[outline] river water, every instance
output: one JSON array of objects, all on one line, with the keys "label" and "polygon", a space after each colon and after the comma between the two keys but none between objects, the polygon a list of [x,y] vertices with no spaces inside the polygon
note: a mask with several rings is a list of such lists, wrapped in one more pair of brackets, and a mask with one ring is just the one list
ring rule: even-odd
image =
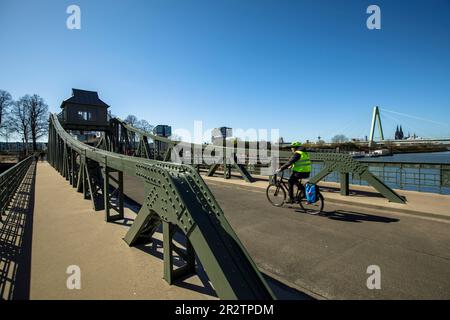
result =
[{"label": "river water", "polygon": [[450,164],[450,151],[445,152],[441,152],[421,153],[411,153],[395,154],[391,156],[385,156],[370,158],[360,158],[356,160],[364,161],[387,162],[401,162],[424,163],[433,163]]}]

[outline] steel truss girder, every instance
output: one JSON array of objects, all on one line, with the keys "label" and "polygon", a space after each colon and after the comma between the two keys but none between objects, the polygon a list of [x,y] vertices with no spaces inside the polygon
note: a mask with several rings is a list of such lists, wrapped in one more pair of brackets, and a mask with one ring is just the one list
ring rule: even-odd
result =
[{"label": "steel truss girder", "polygon": [[[366,166],[356,161],[348,155],[336,153],[319,153],[311,152],[310,157],[312,161],[318,161],[326,163],[324,169],[309,180],[316,183],[324,178],[329,174],[335,171],[339,172],[341,185],[341,195],[349,195],[349,173],[360,177],[379,192],[390,201],[398,203],[406,203],[406,198],[398,194],[370,172]],[[223,177],[228,180],[231,176],[231,169],[235,168],[247,182],[253,182],[255,180],[243,164],[238,164],[236,160],[236,153],[237,149],[230,150],[226,147],[218,147],[221,151],[223,155],[222,163],[210,165],[207,176],[213,176],[219,167],[223,165]],[[163,158],[164,161],[170,161],[170,154],[176,142],[169,139],[150,134],[142,130],[133,127],[121,120],[116,118],[112,120],[116,127],[120,127],[127,132],[131,132],[140,137],[141,142],[145,139],[150,138],[155,142],[168,143],[168,148]],[[192,151],[196,148],[203,150],[204,146],[190,144]],[[226,155],[227,151],[234,156],[234,161],[230,161]],[[288,152],[279,152],[280,155],[284,154],[289,158],[291,154]]]},{"label": "steel truss girder", "polygon": [[[186,237],[186,250],[184,251],[180,248],[174,243],[173,238],[175,234],[177,228],[172,224],[168,222],[164,221],[163,224],[163,228],[164,272],[164,278],[169,284],[173,284],[176,281],[192,275],[196,273],[195,258],[195,253],[192,245],[189,239]],[[181,258],[185,261],[184,265],[174,270],[173,255],[174,251]]]},{"label": "steel truss girder", "polygon": [[[85,197],[90,196],[92,201],[97,192],[93,185],[95,180],[92,176],[98,176],[92,168],[105,168],[141,178],[144,183],[147,196],[133,224],[125,237],[125,241],[130,245],[135,245],[142,236],[151,235],[162,221],[163,225],[164,244],[169,247],[165,249],[165,279],[170,282],[178,276],[171,266],[171,252],[179,250],[171,246],[171,230],[176,228],[182,232],[192,246],[185,255],[188,265],[185,269],[187,275],[195,269],[192,263],[192,250],[194,250],[219,297],[223,299],[271,299],[275,296],[229,224],[216,200],[196,170],[190,166],[133,157],[102,150],[79,142],[63,129],[55,115],[51,115],[49,133],[49,162],[60,172],[64,159],[63,149],[65,144],[78,155],[79,164],[77,182],[78,190],[82,190]],[[117,137],[111,137],[114,149],[118,150]],[[106,195],[106,187],[102,187]]]},{"label": "steel truss girder", "polygon": [[323,162],[324,166],[321,171],[308,180],[313,183],[317,183],[333,172],[337,172],[340,174],[341,192],[342,195],[348,195],[349,189],[349,173],[367,182],[370,186],[374,187],[377,191],[391,202],[402,203],[406,203],[406,198],[397,193],[369,171],[369,167],[354,160],[350,155],[335,153],[318,153],[310,152],[310,160],[317,162]]},{"label": "steel truss girder", "polygon": [[[104,188],[103,186],[104,196],[105,221],[109,222],[124,219],[124,189],[123,172],[111,169],[106,165],[102,170],[103,175],[104,179]],[[113,215],[111,213],[111,209],[117,212],[117,214]],[[117,177],[112,176],[111,173],[117,173]],[[112,180],[113,184],[110,183]]]},{"label": "steel truss girder", "polygon": [[[115,130],[111,130],[120,137],[116,141],[125,141],[125,145],[127,145],[125,140],[121,137],[122,135],[118,132],[127,132],[127,135],[133,134],[139,138],[139,145],[135,153],[136,156],[147,158],[160,159],[169,163],[173,148],[178,142],[149,133],[137,128],[135,128],[118,118],[113,118],[111,123]],[[231,177],[231,169],[235,168],[247,182],[254,182],[255,180],[251,175],[243,164],[238,164],[237,161],[236,156],[234,156],[234,161],[229,160],[226,156],[226,150],[230,151],[229,148],[223,147],[217,147],[222,150],[222,154],[224,155],[222,163],[224,167],[224,177],[227,179]],[[156,147],[157,144],[167,144],[167,149],[165,153],[161,155],[159,148]],[[152,156],[151,154],[148,142],[149,137],[154,143],[154,151]],[[198,149],[203,150],[204,146],[191,143],[190,145],[192,150]],[[210,169],[211,174],[207,174],[212,176],[219,166],[216,165],[210,165]],[[124,153],[119,151],[115,152]]]}]

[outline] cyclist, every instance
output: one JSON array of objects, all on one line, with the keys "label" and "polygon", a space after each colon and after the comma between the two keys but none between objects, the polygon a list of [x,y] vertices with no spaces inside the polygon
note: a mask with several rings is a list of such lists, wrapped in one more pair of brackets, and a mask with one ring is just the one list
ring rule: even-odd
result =
[{"label": "cyclist", "polygon": [[[299,180],[307,178],[310,176],[311,168],[311,163],[309,155],[302,146],[300,142],[296,141],[291,144],[291,150],[293,154],[289,161],[276,170],[276,174],[277,173],[284,170],[288,168],[292,168],[292,173],[288,181],[289,189],[289,200],[285,203],[294,203],[294,185],[298,183]],[[303,185],[299,184],[300,188],[304,188]]]}]

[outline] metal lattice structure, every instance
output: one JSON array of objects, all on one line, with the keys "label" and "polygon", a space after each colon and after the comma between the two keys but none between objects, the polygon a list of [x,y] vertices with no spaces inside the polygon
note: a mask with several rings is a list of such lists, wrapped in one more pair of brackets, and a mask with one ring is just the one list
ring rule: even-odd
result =
[{"label": "metal lattice structure", "polygon": [[353,174],[353,176],[365,181],[390,201],[398,203],[405,203],[406,199],[402,196],[401,196],[370,172],[368,166],[355,160],[350,156],[345,154],[331,153],[310,153],[310,157],[312,161],[321,162],[325,163],[323,169],[309,180],[312,183],[317,183],[333,172],[339,172],[340,176],[340,183],[341,187],[340,190],[342,195],[349,195],[349,174]]},{"label": "metal lattice structure", "polygon": [[[123,239],[131,246],[151,240],[153,234],[161,223],[163,228],[164,278],[170,283],[181,277],[195,273],[195,252],[220,298],[225,299],[273,299],[274,295],[228,222],[223,212],[211,192],[195,169],[190,166],[128,156],[113,152],[119,150],[120,132],[115,136],[104,137],[102,144],[108,151],[86,145],[78,141],[62,128],[56,115],[51,115],[49,125],[48,159],[50,164],[93,204],[96,210],[105,210],[105,221],[123,219],[123,175],[137,176],[142,180],[147,196],[133,224]],[[187,238],[185,251],[173,242],[174,234],[178,230]],[[173,258],[175,252],[185,261],[185,266],[174,270]],[[115,179],[114,188],[110,183],[111,179]],[[116,215],[111,215],[112,210],[116,211]]]},{"label": "metal lattice structure", "polygon": [[[162,137],[157,136],[136,128],[117,118],[111,120],[111,135],[104,135],[102,142],[102,148],[123,154],[127,150],[132,150],[132,154],[139,157],[160,159],[166,161],[170,160],[171,152],[178,142]],[[365,181],[374,188],[382,195],[390,201],[398,203],[405,203],[406,199],[398,194],[378,178],[369,171],[368,166],[357,161],[347,154],[335,153],[322,153],[310,152],[310,157],[311,161],[324,163],[323,169],[317,174],[309,179],[310,182],[317,183],[333,172],[338,172],[340,176],[341,195],[345,196],[349,195],[349,173],[360,179]],[[230,148],[218,146],[214,146],[223,156],[220,161],[208,166],[207,176],[213,176],[220,167],[223,167],[223,174],[225,179],[231,178],[231,171],[233,168],[248,182],[252,182],[255,180],[244,165],[238,163],[235,155],[233,159],[227,158],[227,153],[232,155],[241,154],[248,156],[248,154],[257,154],[248,150],[241,150],[237,148]],[[158,150],[151,151],[149,144],[149,140],[156,141],[167,144],[167,150],[163,153],[158,153]],[[204,150],[205,145],[187,144],[191,150]],[[276,157],[289,158],[292,153],[281,150]],[[278,159],[273,159],[273,162],[278,162]],[[200,165],[194,165],[198,169]]]},{"label": "metal lattice structure", "polygon": [[[134,127],[119,118],[114,118],[110,120],[111,131],[102,136],[99,147],[105,150],[113,151],[121,154],[125,154],[129,153],[135,156],[150,159],[169,161],[171,158],[171,152],[174,152],[174,147],[182,141],[174,141],[164,137],[158,136]],[[231,178],[231,168],[236,169],[247,182],[253,182],[254,179],[243,164],[238,164],[235,157],[231,162],[227,156],[227,149],[230,154],[236,154],[233,150],[229,150],[230,148],[214,146],[223,155],[218,163],[209,166],[208,172],[208,176],[212,176],[220,166],[224,167],[223,174],[226,179]],[[203,151],[206,146],[182,142],[186,145],[192,150],[199,150]],[[160,151],[156,146],[163,144],[166,147]],[[150,148],[149,141],[153,141],[154,149]],[[199,169],[200,165],[195,163],[195,168]],[[242,155],[247,150],[241,150]]]},{"label": "metal lattice structure", "polygon": [[29,168],[32,164],[35,159],[35,155],[32,155],[23,160],[7,170],[0,175],[0,221],[2,221],[2,216],[7,209],[10,202],[14,196],[17,190],[25,176]]}]

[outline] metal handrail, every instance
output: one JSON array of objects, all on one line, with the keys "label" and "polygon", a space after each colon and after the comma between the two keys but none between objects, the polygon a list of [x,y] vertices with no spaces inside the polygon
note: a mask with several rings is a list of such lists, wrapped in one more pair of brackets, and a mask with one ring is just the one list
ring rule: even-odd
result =
[{"label": "metal handrail", "polygon": [[446,165],[450,166],[450,162],[424,162],[404,161],[386,161],[368,160],[358,160],[358,162],[366,164],[382,163],[386,164],[413,165]]},{"label": "metal handrail", "polygon": [[30,166],[35,159],[35,155],[31,155],[18,163],[1,174],[0,175],[0,221],[2,221],[2,216],[6,211],[10,202],[14,196],[24,177]]},{"label": "metal handrail", "polygon": [[[318,173],[310,179],[313,183],[317,183],[328,175],[334,172],[339,172],[341,179],[341,195],[349,195],[349,174],[356,174],[372,186],[385,197],[390,201],[400,203],[405,203],[406,199],[390,188],[378,178],[369,172],[368,166],[357,161],[347,154],[337,153],[322,153],[310,152],[310,161],[321,162],[325,164],[324,168]],[[231,167],[234,166],[240,173],[246,181],[250,182],[255,181],[244,164],[236,164],[233,160],[230,164],[227,158],[228,151],[232,154],[239,154],[242,150],[244,155],[251,154],[249,149],[241,149],[238,146],[230,148],[226,147],[214,146],[214,148],[221,149],[223,156],[223,162],[212,164],[207,174],[208,176],[212,176],[220,166],[227,166],[224,170],[224,177],[227,178],[231,175]],[[150,138],[156,141],[169,143],[172,147],[178,143],[166,138],[159,137],[133,127],[122,120],[116,118],[114,120],[127,130],[132,132],[142,137]],[[276,152],[272,150],[266,150],[267,154],[267,158],[271,158],[276,163],[279,158],[289,157],[293,154],[289,151],[277,150]],[[207,146],[190,143],[186,143],[191,149],[198,147],[200,151]],[[169,150],[167,150],[163,160],[169,161]]]},{"label": "metal handrail", "polygon": [[[219,297],[226,299],[274,299],[273,293],[235,233],[213,195],[199,174],[190,166],[128,156],[89,146],[73,138],[61,125],[55,114],[50,117],[48,158],[50,163],[86,197],[88,192],[94,204],[96,195],[95,181],[91,177],[90,165],[104,171],[104,179],[103,196],[108,203],[108,171],[113,170],[118,172],[119,178],[125,174],[137,177],[143,180],[146,197],[137,216],[124,239],[130,245],[134,245],[144,236],[148,237],[159,223],[163,223],[164,273],[164,277],[170,284],[175,274],[172,265],[171,251],[173,246],[171,240],[173,227],[177,226],[181,232],[187,236],[188,246],[192,246],[211,281]],[[187,260],[195,261],[195,257]],[[109,208],[106,203],[105,211]]]}]

